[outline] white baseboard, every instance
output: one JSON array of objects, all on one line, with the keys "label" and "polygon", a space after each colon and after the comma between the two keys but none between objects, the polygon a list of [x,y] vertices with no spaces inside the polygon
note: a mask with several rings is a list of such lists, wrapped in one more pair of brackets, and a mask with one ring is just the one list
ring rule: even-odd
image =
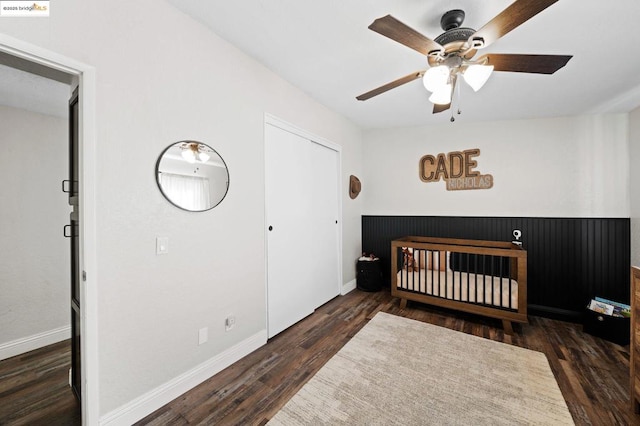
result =
[{"label": "white baseboard", "polygon": [[0,360],[2,360],[53,344],[71,338],[71,326],[64,326],[58,328],[19,339],[14,340],[6,343],[0,344]]},{"label": "white baseboard", "polygon": [[341,295],[345,295],[350,292],[354,290],[356,287],[356,279],[354,279],[349,282],[342,285]]},{"label": "white baseboard", "polygon": [[111,426],[130,425],[143,418],[206,380],[237,361],[264,345],[267,341],[267,330],[262,330],[220,354],[212,358],[143,395],[101,417],[99,422],[100,426]]}]

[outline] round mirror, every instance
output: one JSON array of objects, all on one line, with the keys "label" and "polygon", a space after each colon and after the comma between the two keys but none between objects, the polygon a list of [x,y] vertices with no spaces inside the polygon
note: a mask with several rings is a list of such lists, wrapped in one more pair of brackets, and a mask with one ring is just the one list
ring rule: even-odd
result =
[{"label": "round mirror", "polygon": [[167,200],[179,208],[189,211],[206,211],[218,205],[226,195],[229,185],[229,176],[226,164],[220,155],[213,149],[207,145],[200,142],[187,140],[172,144],[163,151],[156,164],[156,179],[160,190]]}]

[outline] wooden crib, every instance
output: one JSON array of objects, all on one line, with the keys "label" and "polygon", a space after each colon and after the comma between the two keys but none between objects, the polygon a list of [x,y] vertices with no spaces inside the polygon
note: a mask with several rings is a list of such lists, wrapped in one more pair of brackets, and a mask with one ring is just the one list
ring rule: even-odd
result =
[{"label": "wooden crib", "polygon": [[505,333],[513,334],[512,322],[527,323],[527,252],[518,245],[508,242],[410,236],[391,241],[392,284],[391,289],[392,295],[401,299],[401,308],[405,307],[408,300],[501,319]]}]

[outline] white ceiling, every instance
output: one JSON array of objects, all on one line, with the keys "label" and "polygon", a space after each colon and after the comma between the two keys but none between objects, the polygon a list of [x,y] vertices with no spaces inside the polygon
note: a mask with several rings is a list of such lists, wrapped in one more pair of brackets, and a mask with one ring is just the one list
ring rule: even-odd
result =
[{"label": "white ceiling", "polygon": [[[389,14],[432,39],[443,32],[439,24],[440,17],[447,10],[462,9],[467,13],[463,26],[478,29],[509,5],[512,0],[420,0],[241,0],[168,0],[174,6],[202,22],[214,32],[254,58],[326,106],[365,128],[403,127],[449,122],[450,112],[433,115],[427,92],[417,80],[366,101],[356,101],[356,96],[410,73],[427,68],[425,56],[366,28],[377,18]],[[552,75],[495,72],[483,89],[476,93],[462,84],[460,122],[547,117],[610,112],[626,112],[640,105],[640,32],[637,28],[640,17],[640,0],[559,0],[558,2],[491,45],[482,53],[570,54],[574,56],[565,67]]]},{"label": "white ceiling", "polygon": [[[449,122],[450,112],[433,115],[427,92],[417,80],[366,101],[356,101],[356,96],[410,73],[427,68],[424,56],[367,28],[374,19],[390,14],[432,39],[442,32],[438,21],[445,11],[458,8],[467,12],[463,26],[478,29],[510,4],[512,0],[438,0],[428,1],[406,0],[250,0],[234,1],[168,0],[175,6],[211,28],[215,32],[323,104],[365,128],[405,127]],[[640,16],[640,0],[561,0],[487,48],[485,52],[547,54],[569,54],[575,56],[553,76],[516,73],[494,73],[481,91],[475,93],[465,85],[461,85],[461,114],[457,122],[547,117],[612,112],[626,112],[640,105],[640,31],[636,30]],[[69,85],[0,64],[0,103],[56,116],[66,116]]]}]

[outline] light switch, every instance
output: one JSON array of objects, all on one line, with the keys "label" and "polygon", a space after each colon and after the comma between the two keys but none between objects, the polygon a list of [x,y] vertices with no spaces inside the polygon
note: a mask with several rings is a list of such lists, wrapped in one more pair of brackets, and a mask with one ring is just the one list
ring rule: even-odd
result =
[{"label": "light switch", "polygon": [[167,237],[157,237],[156,240],[156,253],[157,255],[166,254],[169,252],[169,238]]}]

